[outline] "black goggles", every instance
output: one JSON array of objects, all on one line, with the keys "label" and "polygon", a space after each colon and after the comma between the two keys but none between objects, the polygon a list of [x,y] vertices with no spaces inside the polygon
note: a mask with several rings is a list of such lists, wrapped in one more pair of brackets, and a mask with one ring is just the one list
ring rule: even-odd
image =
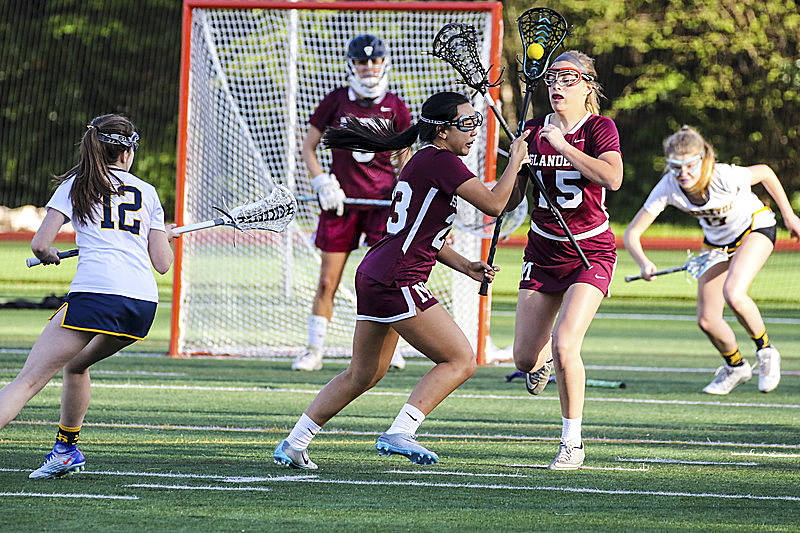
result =
[{"label": "black goggles", "polygon": [[125,146],[133,149],[134,153],[138,150],[139,144],[139,136],[137,132],[135,132],[129,137],[118,134],[108,134],[98,131],[97,134],[98,140],[105,143]]},{"label": "black goggles", "polygon": [[425,118],[427,117],[419,117],[424,122],[432,124],[437,124],[456,127],[459,130],[463,132],[470,132],[481,126],[483,123],[483,115],[479,112],[476,111],[474,115],[465,115],[451,121],[441,121]]}]

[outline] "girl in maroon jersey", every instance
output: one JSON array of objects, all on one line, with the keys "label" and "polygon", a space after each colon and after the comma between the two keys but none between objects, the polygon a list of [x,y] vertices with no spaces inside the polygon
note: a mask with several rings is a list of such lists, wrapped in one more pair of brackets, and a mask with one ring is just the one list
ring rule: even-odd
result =
[{"label": "girl in maroon jersey", "polygon": [[421,378],[389,429],[379,437],[375,445],[381,455],[401,454],[418,464],[432,464],[438,460],[437,455],[416,442],[414,433],[427,415],[446,397],[475,372],[476,360],[472,347],[462,331],[425,285],[433,265],[438,261],[479,281],[485,276],[492,280],[496,269],[481,261],[469,261],[444,243],[456,216],[457,195],[490,216],[497,216],[506,205],[521,165],[528,161],[525,134],[512,143],[508,167],[493,189],[488,189],[458,158],[468,154],[483,120],[464,95],[443,91],[432,96],[423,105],[419,122],[399,134],[383,121],[363,122],[350,118],[342,128],[327,129],[323,140],[328,147],[369,152],[395,151],[412,146],[418,139],[426,144],[413,155],[402,171],[395,189],[386,235],[367,253],[356,274],[357,318],[350,367],[326,385],[301,417],[287,438],[279,443],[274,453],[275,463],[306,469],[316,469],[305,448],[324,424],[351,402],[376,384],[387,372],[399,335],[437,364]]},{"label": "girl in maroon jersey", "polygon": [[[600,91],[592,59],[577,51],[569,51],[556,58],[544,76],[553,113],[529,121],[526,125],[532,170],[540,176],[550,197],[559,209],[590,263],[589,270],[584,267],[576,251],[548,209],[539,192],[535,190],[528,243],[525,249],[515,323],[514,358],[517,368],[526,373],[526,386],[533,395],[542,391],[555,364],[563,425],[559,452],[548,468],[562,470],[579,468],[583,464],[584,452],[581,436],[581,424],[585,390],[585,372],[580,352],[584,336],[611,282],[616,261],[615,240],[610,228],[604,202],[606,189],[617,190],[622,182],[623,168],[616,126],[612,120],[598,115]],[[511,206],[520,201],[527,184],[527,173],[522,173]]]}]

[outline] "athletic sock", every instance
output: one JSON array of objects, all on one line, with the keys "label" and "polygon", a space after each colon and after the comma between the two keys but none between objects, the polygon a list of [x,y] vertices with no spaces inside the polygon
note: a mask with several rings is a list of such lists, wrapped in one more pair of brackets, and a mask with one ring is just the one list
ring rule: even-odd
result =
[{"label": "athletic sock", "polygon": [[741,355],[740,351],[737,347],[732,351],[728,353],[721,353],[721,355],[725,361],[728,366],[732,367],[736,367],[740,366],[744,364],[744,360]]},{"label": "athletic sock", "polygon": [[391,425],[386,431],[387,434],[395,434],[399,433],[414,434],[425,419],[425,415],[416,407],[406,402]]},{"label": "athletic sock", "polygon": [[57,453],[65,453],[74,450],[77,445],[80,429],[81,431],[81,426],[75,427],[69,427],[59,424],[59,427],[54,448]]},{"label": "athletic sock", "polygon": [[770,347],[770,341],[765,327],[763,331],[759,336],[751,337],[756,347],[756,352],[766,347]]},{"label": "athletic sock", "polygon": [[320,351],[323,346],[329,321],[326,317],[317,315],[310,315],[308,323],[308,349]]},{"label": "athletic sock", "polygon": [[581,433],[582,417],[571,419],[566,418],[562,416],[562,431],[561,442],[566,445],[579,446],[582,441]]},{"label": "athletic sock", "polygon": [[296,449],[301,450],[306,449],[314,437],[322,427],[317,424],[304,413],[303,413],[287,438],[289,445]]}]

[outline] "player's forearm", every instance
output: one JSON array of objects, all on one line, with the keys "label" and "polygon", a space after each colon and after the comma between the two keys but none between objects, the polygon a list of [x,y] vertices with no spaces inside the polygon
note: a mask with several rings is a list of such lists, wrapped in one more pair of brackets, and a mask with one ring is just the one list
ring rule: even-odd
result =
[{"label": "player's forearm", "polygon": [[625,247],[636,263],[641,267],[648,261],[647,257],[643,250],[641,243],[641,237],[642,231],[636,228],[629,227],[625,231],[623,239]]},{"label": "player's forearm", "polygon": [[776,203],[783,217],[786,218],[789,214],[793,214],[794,212],[782,185],[772,169],[768,167],[765,168],[769,170],[761,181],[762,184],[768,193]]},{"label": "player's forearm", "polygon": [[436,257],[437,261],[461,273],[468,273],[468,267],[470,261],[447,245],[444,245],[438,253]]},{"label": "player's forearm", "polygon": [[312,178],[324,172],[324,171],[313,149],[308,151],[304,148],[302,152],[302,158],[308,170],[309,174]]},{"label": "player's forearm", "polygon": [[618,190],[621,185],[623,176],[622,167],[618,168],[606,161],[591,156],[585,153],[571,145],[567,144],[564,148],[562,154],[572,163],[573,167],[589,180],[602,186],[607,189],[614,191]]}]

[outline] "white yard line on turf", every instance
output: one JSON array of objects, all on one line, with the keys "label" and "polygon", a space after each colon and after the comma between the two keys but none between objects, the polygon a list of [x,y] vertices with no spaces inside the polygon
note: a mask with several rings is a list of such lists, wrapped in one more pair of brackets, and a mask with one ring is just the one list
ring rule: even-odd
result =
[{"label": "white yard line on turf", "polygon": [[[185,474],[177,473],[118,471],[96,471],[82,470],[79,475],[118,476],[143,477],[155,477],[179,479],[200,479],[213,480],[231,483],[249,482],[282,481],[291,480],[297,477],[310,477],[307,475],[257,476],[232,476],[208,474]],[[0,472],[31,472],[27,469],[0,468]]]},{"label": "white yard line on turf", "polygon": [[412,486],[446,488],[466,488],[490,490],[547,491],[595,494],[657,496],[734,499],[770,500],[785,501],[800,501],[800,496],[781,495],[777,496],[761,496],[749,494],[694,493],[688,492],[653,491],[621,490],[610,490],[589,488],[567,487],[532,486],[496,485],[460,483],[433,483],[410,480],[398,481],[341,480],[315,479],[296,479],[288,482],[334,484],[376,486]]},{"label": "white yard line on turf", "polygon": [[266,487],[231,487],[209,486],[172,485],[146,484],[131,484],[123,486],[127,488],[149,488],[156,489],[179,490],[193,490],[216,491],[238,491],[261,492],[267,492],[273,489]]},{"label": "white yard line on turf", "polygon": [[[620,467],[610,467],[588,466],[584,465],[579,468],[583,470],[619,471],[640,472],[646,472],[650,470],[644,466],[636,468]],[[515,468],[547,469],[548,469],[550,464],[509,464],[504,467]],[[588,441],[588,439],[583,439],[584,441]]]},{"label": "white yard line on turf", "polygon": [[493,477],[516,478],[527,478],[527,475],[502,473],[476,473],[453,471],[427,470],[389,470],[383,472],[386,474],[398,474],[421,475],[444,475],[457,476],[480,477]]},{"label": "white yard line on turf", "polygon": [[[171,372],[134,371],[123,371],[99,370],[91,369],[91,375],[129,375],[152,376],[182,377],[188,375],[187,373]],[[0,373],[19,373],[23,368],[0,368]]]},{"label": "white yard line on turf", "polygon": [[[604,444],[689,445],[704,447],[738,447],[784,449],[800,449],[800,444],[730,442],[714,441],[639,439],[609,438],[591,438],[583,437],[584,441]],[[254,433],[275,433],[276,429],[260,428],[178,425],[131,424],[103,423],[84,423],[82,427],[97,427],[127,429],[143,429],[173,431],[231,432]],[[487,440],[503,440],[529,442],[558,442],[560,437],[501,434],[488,435],[478,434],[418,433],[418,437]],[[372,432],[329,429],[322,429],[318,435],[345,435],[377,437],[381,432]],[[30,425],[57,426],[58,422],[46,421],[24,421],[14,420],[9,424],[20,425]],[[285,433],[285,428],[278,431]]]},{"label": "white yard line on turf", "polygon": [[58,498],[72,498],[95,499],[131,500],[138,500],[139,496],[104,495],[102,494],[83,494],[77,493],[73,494],[67,493],[44,493],[22,492],[0,492],[0,497],[35,497]]},{"label": "white yard line on turf", "polygon": [[755,452],[752,451],[748,452],[731,452],[731,455],[738,456],[755,456],[762,457],[785,458],[800,458],[800,454],[781,453],[771,452]]},{"label": "white yard line on turf", "polygon": [[[191,385],[152,385],[125,383],[93,383],[92,388],[143,390],[217,391],[222,392],[256,392],[302,394],[317,395],[321,389],[307,389],[256,387],[195,386]],[[590,398],[585,398],[585,402],[643,404],[666,405],[689,405],[710,406],[727,408],[734,407],[771,408],[782,409],[800,409],[800,404],[761,403],[708,401],[696,400],[664,400],[633,398]],[[529,397],[523,394],[515,395],[473,394],[454,393],[449,395],[449,398],[489,400],[520,400]],[[367,391],[362,395],[370,396],[408,397],[408,392],[374,391]],[[544,396],[539,396],[536,401],[548,400],[553,401],[559,401],[558,397]],[[62,382],[51,382],[45,387],[62,387]],[[0,382],[1,386],[9,382]]]},{"label": "white yard line on turf", "polygon": [[615,461],[623,462],[646,463],[680,464],[689,465],[713,465],[736,466],[757,466],[759,463],[751,462],[724,462],[704,461],[684,460],[680,460],[656,458],[644,458],[638,459],[617,457]]}]

